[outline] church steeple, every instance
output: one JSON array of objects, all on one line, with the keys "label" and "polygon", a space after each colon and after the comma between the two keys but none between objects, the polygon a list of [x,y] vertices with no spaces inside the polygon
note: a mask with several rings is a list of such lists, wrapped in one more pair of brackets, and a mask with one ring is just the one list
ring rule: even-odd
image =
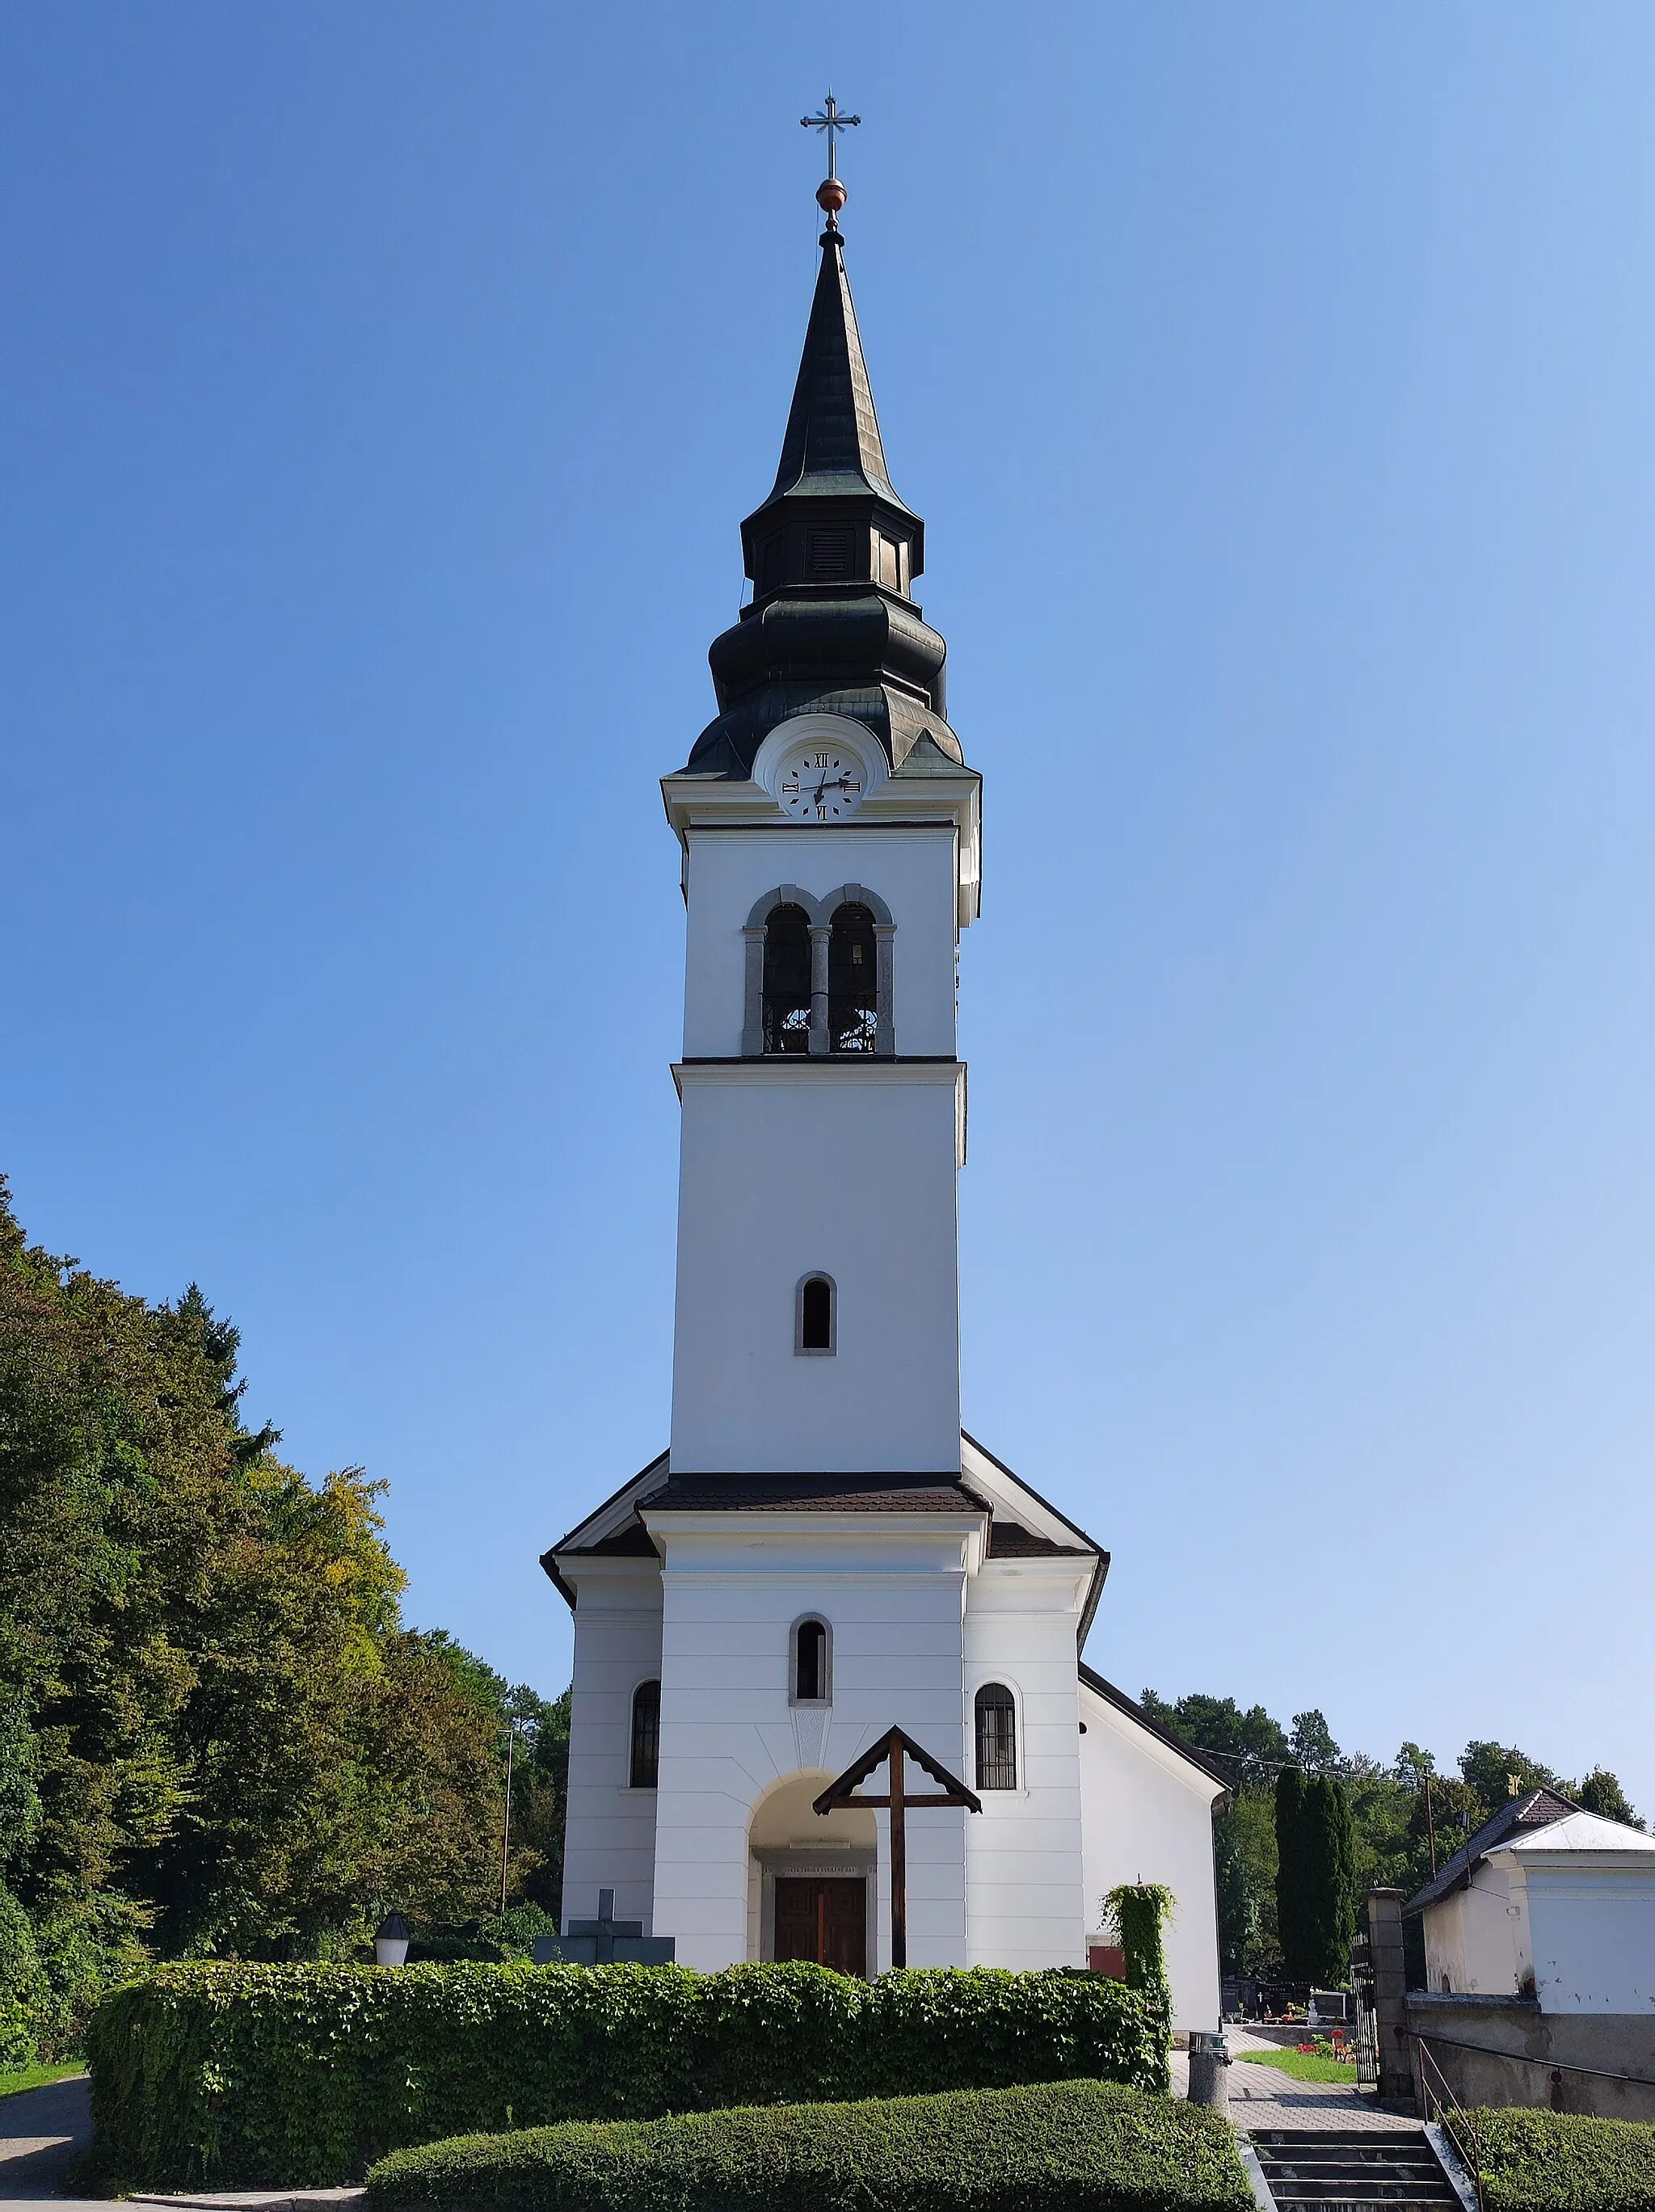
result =
[{"label": "church steeple", "polygon": [[840,714],[864,722],[882,738],[894,774],[956,768],[964,757],[946,718],[943,639],[924,622],[912,590],[924,565],[924,524],[892,487],[845,264],[844,240],[834,218],[846,195],[832,172],[816,195],[827,215],[818,276],[775,481],[767,499],[741,524],[745,570],[755,592],[736,624],[716,639],[708,654],[720,712],[697,742],[688,766],[695,773],[744,780],[764,737],[786,718],[809,711]]},{"label": "church steeple", "polygon": [[[917,531],[924,528],[892,488],[844,261],[843,237],[832,220],[821,238],[821,261],[777,475],[769,499],[743,527],[751,532],[788,495],[815,497],[873,496]],[[919,574],[924,561],[915,560],[912,574]]]}]

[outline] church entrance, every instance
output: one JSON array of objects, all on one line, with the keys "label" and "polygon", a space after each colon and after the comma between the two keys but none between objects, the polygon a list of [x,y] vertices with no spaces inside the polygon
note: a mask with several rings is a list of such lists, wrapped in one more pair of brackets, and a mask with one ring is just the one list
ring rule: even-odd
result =
[{"label": "church entrance", "polygon": [[864,1878],[777,1877],[774,1886],[774,1958],[777,1962],[804,1960],[857,1978],[866,1978],[866,1890]]}]

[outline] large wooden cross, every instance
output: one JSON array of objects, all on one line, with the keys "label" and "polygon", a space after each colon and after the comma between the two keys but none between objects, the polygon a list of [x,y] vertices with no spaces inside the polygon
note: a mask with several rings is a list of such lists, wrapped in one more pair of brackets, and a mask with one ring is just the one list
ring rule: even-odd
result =
[{"label": "large wooden cross", "polygon": [[[813,1811],[824,1816],[841,1806],[889,1809],[890,1820],[891,1883],[891,1960],[894,1969],[906,1966],[906,1814],[909,1808],[961,1807],[975,1813],[982,1810],[979,1797],[904,1732],[894,1726],[814,1801]],[[904,1760],[911,1760],[942,1788],[911,1796],[905,1785]],[[890,1785],[885,1793],[857,1795],[857,1786],[888,1759]]]}]

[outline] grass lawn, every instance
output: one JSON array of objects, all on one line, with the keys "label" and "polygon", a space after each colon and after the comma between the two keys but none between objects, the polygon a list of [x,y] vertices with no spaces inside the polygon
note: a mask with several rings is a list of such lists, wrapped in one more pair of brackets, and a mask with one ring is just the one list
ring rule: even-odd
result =
[{"label": "grass lawn", "polygon": [[85,2061],[76,2059],[54,2064],[35,2065],[22,2069],[0,2071],[0,2098],[40,2087],[85,2072]]},{"label": "grass lawn", "polygon": [[1355,2064],[1312,2053],[1302,2053],[1291,2048],[1238,2051],[1232,2054],[1238,2063],[1270,2065],[1300,2080],[1326,2082],[1343,2082],[1355,2087],[1357,2073]]}]

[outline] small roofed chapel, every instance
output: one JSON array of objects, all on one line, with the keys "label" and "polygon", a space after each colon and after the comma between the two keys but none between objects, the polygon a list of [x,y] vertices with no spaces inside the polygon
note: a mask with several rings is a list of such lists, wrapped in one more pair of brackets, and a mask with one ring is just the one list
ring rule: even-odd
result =
[{"label": "small roofed chapel", "polygon": [[947,717],[944,642],[913,596],[925,563],[925,525],[892,488],[846,272],[840,182],[829,173],[817,280],[773,489],[740,526],[751,600],[709,652],[718,712],[661,787],[680,854],[687,925],[675,1351],[669,1447],[545,1553],[543,1565],[574,1613],[574,1656],[562,1930],[611,1954],[666,1958],[707,1971],[748,1960],[809,1960],[861,1977],[894,1962],[920,1966],[1086,1967],[1110,1943],[1100,1900],[1119,1882],[1161,1881],[1177,1898],[1167,1943],[1179,2026],[1215,2028],[1219,2005],[1211,1820],[1224,1780],[1082,1659],[1110,1565],[1106,1548],[961,1428],[956,1178],[965,1159],[967,1071],[955,1049],[957,941],[979,915],[981,784]]}]

